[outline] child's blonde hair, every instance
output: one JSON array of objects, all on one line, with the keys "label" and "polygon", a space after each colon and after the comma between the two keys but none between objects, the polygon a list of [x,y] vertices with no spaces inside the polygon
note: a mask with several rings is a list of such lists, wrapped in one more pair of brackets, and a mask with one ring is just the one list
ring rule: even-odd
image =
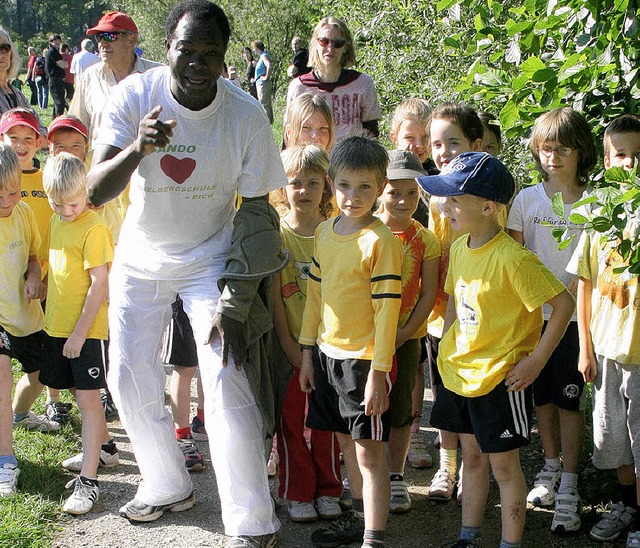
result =
[{"label": "child's blonde hair", "polygon": [[425,100],[417,98],[409,98],[398,104],[395,109],[392,116],[390,132],[393,136],[397,134],[403,121],[407,120],[424,125],[427,130],[430,122],[432,110]]},{"label": "child's blonde hair", "polygon": [[[281,153],[282,160],[285,172],[288,178],[294,177],[303,170],[308,170],[322,175],[325,179],[322,197],[319,206],[321,214],[326,218],[330,218],[333,209],[332,199],[333,193],[326,177],[328,168],[329,160],[327,153],[321,148],[315,145],[303,145],[294,146],[286,150]],[[274,206],[282,216],[286,215],[290,209],[290,205],[287,200],[285,188],[284,187],[273,192],[271,196],[271,201]]]},{"label": "child's blonde hair", "polygon": [[[335,141],[335,132],[333,114],[325,99],[319,95],[308,92],[305,92],[294,99],[288,110],[286,124],[284,140],[286,146],[291,146],[300,144],[300,135],[304,124],[314,113],[319,112],[323,115],[326,120],[329,127],[330,136],[327,150],[331,150]],[[291,134],[287,138],[287,132]]]},{"label": "child's blonde hair", "polygon": [[556,141],[564,146],[577,150],[579,155],[577,170],[577,177],[579,185],[586,185],[587,178],[596,164],[597,156],[593,133],[585,117],[580,113],[569,107],[560,107],[547,112],[536,119],[531,135],[530,148],[538,170],[543,180],[547,180],[548,175],[542,168],[539,155],[539,148],[547,141]]},{"label": "child's blonde hair", "polygon": [[56,203],[60,203],[74,198],[83,192],[86,196],[86,169],[84,163],[77,157],[69,153],[63,152],[56,156],[49,158],[43,171],[43,183],[44,189],[48,197]]},{"label": "child's blonde hair", "polygon": [[0,190],[12,190],[18,188],[21,184],[21,178],[22,172],[17,154],[11,147],[12,146],[0,142]]}]

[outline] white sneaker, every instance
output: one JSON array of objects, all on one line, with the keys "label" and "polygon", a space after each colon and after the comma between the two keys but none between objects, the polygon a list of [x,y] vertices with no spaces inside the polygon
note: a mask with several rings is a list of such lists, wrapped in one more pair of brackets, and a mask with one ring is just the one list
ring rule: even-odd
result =
[{"label": "white sneaker", "polygon": [[75,515],[81,515],[87,513],[93,508],[94,504],[99,498],[99,489],[97,485],[91,485],[83,483],[79,476],[67,483],[65,487],[68,488],[75,485],[73,494],[67,499],[63,505],[63,511]]},{"label": "white sneaker", "polygon": [[328,520],[336,519],[342,515],[342,510],[339,501],[339,497],[326,496],[322,496],[315,499],[315,504],[318,514],[321,519]]},{"label": "white sneaker", "polygon": [[581,499],[576,491],[571,490],[566,492],[558,493],[555,497],[555,510],[551,526],[551,531],[555,533],[567,533],[580,531],[581,523],[580,515],[581,511]]},{"label": "white sneaker", "polygon": [[534,486],[527,496],[527,501],[536,506],[550,506],[554,504],[556,499],[556,493],[560,485],[562,470],[549,469],[546,465],[536,476]]},{"label": "white sneaker", "polygon": [[16,494],[17,490],[17,483],[20,470],[17,465],[10,463],[5,463],[0,469],[0,497],[7,497]]},{"label": "white sneaker", "polygon": [[[101,449],[100,453],[100,457],[98,465],[99,468],[109,468],[117,466],[119,463],[119,453],[117,450],[113,455]],[[73,472],[80,472],[82,468],[83,456],[83,452],[67,459],[62,462],[62,467]]]},{"label": "white sneaker", "polygon": [[44,415],[37,415],[31,411],[29,411],[26,417],[19,421],[13,421],[13,428],[23,428],[28,430],[32,430],[40,432],[52,432],[61,430],[61,425],[57,422],[51,420]]},{"label": "white sneaker", "polygon": [[316,521],[318,519],[318,515],[314,507],[313,503],[309,502],[291,501],[287,501],[287,508],[291,521],[299,523]]},{"label": "white sneaker", "polygon": [[402,479],[391,479],[391,487],[390,510],[393,513],[405,513],[410,511],[412,503],[409,493],[404,480]]},{"label": "white sneaker", "polygon": [[605,506],[605,511],[600,519],[593,527],[590,532],[590,536],[596,540],[603,542],[615,541],[622,533],[632,525],[635,519],[636,510],[626,506],[621,502],[614,503],[610,502]]}]

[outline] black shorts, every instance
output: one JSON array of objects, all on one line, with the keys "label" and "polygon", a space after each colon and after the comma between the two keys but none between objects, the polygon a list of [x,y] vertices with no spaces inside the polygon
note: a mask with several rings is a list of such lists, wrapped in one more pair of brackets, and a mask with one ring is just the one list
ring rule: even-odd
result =
[{"label": "black shorts", "polygon": [[438,391],[438,396],[433,406],[430,423],[433,427],[452,432],[474,434],[482,453],[496,453],[505,452],[525,446],[529,441],[532,400],[531,388],[529,387],[523,391],[509,392],[502,380],[493,390],[486,395],[472,398],[458,395],[441,385]]},{"label": "black shorts", "polygon": [[0,325],[0,354],[5,355],[20,362],[22,371],[26,373],[33,373],[39,371],[45,362],[44,346],[45,332],[41,330],[32,334],[22,337],[17,337],[12,335]]},{"label": "black shorts", "polygon": [[397,370],[394,382],[390,394],[391,427],[396,428],[401,428],[410,424],[414,418],[412,412],[412,393],[415,386],[416,373],[418,368],[421,348],[420,339],[409,339],[396,350]]},{"label": "black shorts", "polygon": [[441,339],[430,334],[427,334],[425,338],[425,347],[428,360],[431,382],[432,387],[442,385],[442,380],[437,365],[437,360],[439,344]]},{"label": "black shorts", "polygon": [[39,379],[42,384],[51,388],[66,389],[74,387],[79,390],[94,390],[106,388],[106,378],[108,341],[93,339],[86,339],[78,358],[71,359],[64,357],[62,351],[67,339],[55,337],[45,336],[45,348],[47,360],[40,371]]},{"label": "black shorts", "polygon": [[570,411],[580,411],[585,409],[586,400],[584,391],[585,381],[578,369],[579,349],[579,340],[577,322],[570,322],[565,333],[540,374],[533,384],[533,396],[535,405],[540,406],[552,403],[561,408]]},{"label": "black shorts", "polygon": [[[315,387],[309,398],[306,426],[313,429],[331,431],[349,435],[355,440],[366,439],[386,442],[389,438],[391,416],[389,410],[379,416],[365,416],[364,393],[371,364],[369,360],[350,359],[340,360],[328,357],[315,346],[313,356]],[[391,381],[389,376],[387,394],[391,388]]]},{"label": "black shorts", "polygon": [[165,332],[162,351],[162,360],[164,364],[185,367],[194,367],[198,366],[197,347],[189,319],[183,308],[183,303],[179,295],[172,305],[172,317],[170,323]]}]

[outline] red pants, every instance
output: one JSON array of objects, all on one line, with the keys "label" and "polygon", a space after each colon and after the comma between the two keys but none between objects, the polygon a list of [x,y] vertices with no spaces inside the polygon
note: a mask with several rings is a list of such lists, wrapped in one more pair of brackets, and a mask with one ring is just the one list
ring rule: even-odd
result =
[{"label": "red pants", "polygon": [[323,496],[339,497],[342,491],[342,486],[339,457],[339,447],[334,432],[311,429],[309,445],[304,435],[307,395],[300,389],[299,378],[299,369],[296,369],[289,385],[285,399],[280,424],[277,430],[277,448],[279,459],[279,497],[288,500],[303,502],[311,502],[316,498]]}]

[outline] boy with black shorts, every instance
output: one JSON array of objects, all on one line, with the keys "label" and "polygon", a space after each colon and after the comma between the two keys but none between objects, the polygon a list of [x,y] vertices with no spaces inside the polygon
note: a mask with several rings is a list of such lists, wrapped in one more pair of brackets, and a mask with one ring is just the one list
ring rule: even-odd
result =
[{"label": "boy with black shorts", "polygon": [[372,207],[386,184],[387,152],[377,141],[361,137],[351,137],[338,143],[331,152],[328,175],[341,214],[320,224],[315,232],[313,263],[309,277],[308,292],[299,341],[303,350],[300,384],[303,391],[310,393],[307,427],[335,432],[342,448],[353,499],[353,510],[345,513],[327,528],[315,531],[312,536],[313,545],[325,547],[339,546],[363,539],[363,547],[383,547],[385,526],[389,511],[390,483],[386,462],[384,442],[388,441],[390,429],[389,399],[390,379],[401,300],[401,276],[402,254],[400,242],[384,224],[372,215]]},{"label": "boy with black shorts", "polygon": [[[487,153],[470,152],[458,155],[439,175],[418,178],[419,185],[432,195],[446,197],[441,208],[454,229],[465,235],[452,244],[445,291],[450,295],[438,357],[438,368],[443,381],[431,415],[431,426],[460,434],[464,465],[462,507],[462,523],[460,539],[454,546],[479,546],[480,528],[488,494],[490,464],[500,490],[502,521],[501,548],[519,547],[524,528],[526,508],[526,485],[519,461],[519,448],[528,443],[532,404],[529,386],[535,379],[562,337],[575,306],[573,299],[564,286],[533,254],[517,243],[502,230],[498,218],[516,190],[513,178],[501,162]],[[541,306],[546,303],[553,309],[544,332],[540,337],[543,320]]]},{"label": "boy with black shorts", "polygon": [[18,156],[9,145],[0,143],[0,275],[3,281],[0,291],[0,498],[16,494],[17,482],[20,471],[17,460],[13,452],[12,420],[13,416],[11,394],[13,384],[11,358],[19,360],[25,373],[18,383],[14,404],[32,415],[29,408],[43,388],[36,377],[43,361],[42,341],[44,337],[42,308],[37,300],[44,297],[44,287],[41,281],[41,269],[37,254],[40,239],[34,214],[28,205],[21,201],[21,172]]},{"label": "boy with black shorts", "polygon": [[[112,466],[118,463],[118,454],[108,432],[100,397],[100,389],[106,387],[105,376],[106,342],[108,337],[106,297],[107,293],[109,265],[113,259],[113,242],[111,232],[94,211],[88,210],[86,190],[86,172],[83,162],[77,157],[67,153],[62,153],[48,160],[44,172],[44,186],[50,205],[54,212],[41,246],[40,257],[47,267],[47,305],[45,313],[46,351],[48,358],[40,372],[40,381],[50,387],[60,389],[75,388],[78,406],[82,415],[82,437],[83,453],[77,457],[77,466],[71,469],[79,469],[80,476],[68,483],[67,487],[74,485],[74,493],[64,502],[63,511],[73,514],[83,514],[89,512],[99,497],[97,466]],[[63,466],[71,468],[66,461]]]}]

